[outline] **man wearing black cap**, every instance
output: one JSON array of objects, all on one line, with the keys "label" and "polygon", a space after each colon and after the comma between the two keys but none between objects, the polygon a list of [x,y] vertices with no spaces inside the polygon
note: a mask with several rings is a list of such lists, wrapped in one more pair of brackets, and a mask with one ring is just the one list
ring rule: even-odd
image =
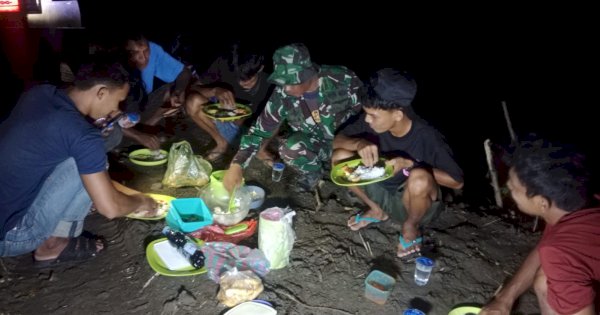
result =
[{"label": "man wearing black cap", "polygon": [[387,68],[379,71],[371,78],[368,93],[368,99],[362,103],[364,112],[358,120],[344,129],[334,140],[332,161],[333,165],[350,158],[360,156],[364,165],[370,167],[374,165],[381,159],[393,167],[393,176],[387,180],[363,186],[354,186],[349,188],[368,206],[367,210],[352,216],[347,225],[353,230],[358,230],[370,224],[384,221],[391,217],[403,223],[397,253],[397,257],[405,257],[419,252],[422,241],[419,227],[431,221],[444,207],[441,197],[440,185],[459,190],[463,185],[463,175],[461,169],[454,160],[450,149],[439,132],[417,116],[412,109],[411,105],[416,93],[416,82],[405,73],[393,69]]},{"label": "man wearing black cap", "polygon": [[269,139],[284,121],[290,127],[290,135],[280,147],[279,152],[283,161],[302,175],[299,184],[305,190],[313,190],[318,183],[324,163],[329,163],[331,156],[333,138],[338,127],[350,117],[360,111],[360,95],[363,91],[363,84],[353,72],[342,66],[319,66],[312,62],[308,50],[304,44],[298,43],[284,46],[276,50],[273,56],[274,68],[273,72],[269,77],[269,81],[275,83],[276,87],[260,116],[247,134],[242,137],[239,151],[234,157],[231,165],[224,178],[224,186],[230,191],[242,181],[242,168],[247,166],[252,156],[256,154],[264,140]]}]

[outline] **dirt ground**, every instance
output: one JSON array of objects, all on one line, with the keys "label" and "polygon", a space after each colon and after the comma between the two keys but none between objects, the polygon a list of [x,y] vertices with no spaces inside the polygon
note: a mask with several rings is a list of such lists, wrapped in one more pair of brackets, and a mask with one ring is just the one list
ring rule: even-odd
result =
[{"label": "dirt ground", "polygon": [[[289,192],[287,186],[295,181],[294,175],[287,170],[280,185],[272,183],[269,169],[259,162],[253,161],[245,176],[247,182],[258,184],[267,190],[267,199],[261,210],[271,206],[289,206],[297,212],[293,223],[296,239],[288,267],[271,271],[262,279],[265,288],[258,298],[271,302],[280,314],[398,314],[410,307],[416,307],[430,314],[446,314],[457,304],[484,304],[506,279],[510,277],[539,238],[540,232],[531,233],[532,219],[511,219],[507,210],[495,211],[490,207],[470,203],[459,195],[447,199],[448,208],[434,223],[425,229],[425,255],[437,261],[430,282],[421,288],[413,282],[414,263],[404,263],[395,258],[399,224],[388,222],[355,233],[346,227],[346,221],[352,213],[352,201],[345,195],[345,189],[325,179],[320,186],[319,195],[322,206],[317,211],[317,200],[314,194]],[[0,259],[0,314],[222,314],[229,309],[217,301],[218,286],[204,275],[185,277],[156,276],[146,261],[145,245],[159,234],[165,221],[143,221],[124,218],[108,220],[98,214],[91,214],[86,221],[86,229],[108,239],[108,248],[96,258],[83,264],[42,270],[32,268],[32,255]],[[147,167],[137,166],[118,156],[112,160],[111,168],[114,177],[141,191],[184,197],[198,196],[196,188],[172,189],[162,187],[160,182],[167,166]],[[381,306],[364,298],[365,278],[372,269],[378,269],[394,276],[397,282],[386,304]],[[203,154],[213,145],[200,130],[186,118],[178,116],[173,134],[163,148],[168,149],[170,143],[184,139],[190,141],[196,153]],[[535,297],[530,291],[521,298],[514,310],[516,314],[538,314]],[[240,244],[257,248],[257,233]],[[370,244],[372,255],[367,252],[359,234]],[[122,148],[125,152],[133,148],[125,141]],[[215,169],[222,169],[225,163],[214,164]],[[259,211],[251,211],[250,216],[257,217]]]}]

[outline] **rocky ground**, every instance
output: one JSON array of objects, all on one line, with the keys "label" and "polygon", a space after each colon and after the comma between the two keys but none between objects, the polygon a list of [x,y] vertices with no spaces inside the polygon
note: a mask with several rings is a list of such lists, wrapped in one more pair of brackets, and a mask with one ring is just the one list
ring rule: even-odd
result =
[{"label": "rocky ground", "polygon": [[[295,176],[287,170],[280,184],[272,184],[271,171],[260,162],[253,161],[245,176],[247,182],[258,184],[267,190],[267,200],[260,210],[273,206],[289,206],[297,212],[293,223],[296,239],[288,267],[270,272],[263,278],[264,290],[258,297],[271,302],[280,314],[398,314],[410,307],[416,307],[430,314],[446,314],[457,304],[484,304],[508,277],[512,275],[539,238],[541,232],[531,232],[533,219],[509,216],[509,210],[496,210],[492,207],[471,203],[459,195],[447,194],[448,209],[425,231],[425,255],[437,261],[430,280],[426,286],[419,287],[413,282],[414,262],[403,262],[394,257],[399,225],[391,221],[356,232],[347,229],[346,224],[354,206],[343,188],[326,179],[319,186],[318,198],[312,193],[291,193],[288,185],[294,185]],[[228,309],[217,300],[218,285],[203,275],[184,277],[157,276],[146,261],[145,246],[160,233],[165,221],[145,221],[122,218],[109,221],[95,212],[86,219],[86,229],[108,239],[108,248],[96,258],[80,265],[62,266],[41,270],[33,268],[31,255],[0,259],[0,314],[222,314]],[[111,169],[114,177],[128,185],[142,191],[182,197],[198,196],[198,190],[194,188],[173,189],[163,187],[160,183],[167,166],[145,167],[137,166],[114,154]],[[364,297],[366,275],[375,268],[395,276],[396,284],[385,305],[374,304]],[[170,143],[184,139],[190,140],[196,153],[203,154],[212,145],[205,135],[184,117],[177,117],[174,133],[163,147],[168,150]],[[514,309],[516,314],[534,314],[538,312],[534,294],[526,293]],[[252,248],[257,248],[257,234],[241,243]],[[122,149],[126,153],[134,147],[124,141]],[[214,164],[215,169],[223,169],[225,161]],[[369,254],[360,236],[372,248]],[[257,217],[259,211],[251,211],[249,217]]]}]

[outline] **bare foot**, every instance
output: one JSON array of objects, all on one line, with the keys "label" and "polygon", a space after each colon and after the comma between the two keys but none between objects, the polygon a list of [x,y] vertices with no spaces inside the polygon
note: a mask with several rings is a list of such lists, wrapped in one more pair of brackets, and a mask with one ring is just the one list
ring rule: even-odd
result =
[{"label": "bare foot", "polygon": [[403,226],[402,234],[399,238],[399,243],[397,247],[397,257],[404,257],[416,253],[420,252],[422,242],[422,238],[418,232],[418,228],[405,223]]},{"label": "bare foot", "polygon": [[222,146],[218,145],[207,153],[206,157],[206,161],[207,160],[211,162],[221,159],[226,152],[227,150],[227,144],[226,144]]},{"label": "bare foot", "polygon": [[379,223],[388,220],[389,216],[384,212],[380,210],[369,209],[367,211],[359,213],[353,216],[348,220],[347,224],[351,230],[356,231],[361,229],[365,227],[370,224]]}]

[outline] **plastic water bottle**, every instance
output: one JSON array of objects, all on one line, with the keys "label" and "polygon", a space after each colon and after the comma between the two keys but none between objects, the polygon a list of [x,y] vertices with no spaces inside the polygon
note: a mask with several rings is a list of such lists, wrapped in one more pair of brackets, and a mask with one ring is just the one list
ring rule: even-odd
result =
[{"label": "plastic water bottle", "polygon": [[417,309],[413,308],[409,309],[408,309],[403,312],[403,315],[425,315],[425,313]]},{"label": "plastic water bottle", "polygon": [[162,232],[167,238],[172,245],[185,257],[186,257],[194,268],[198,269],[204,266],[205,257],[203,253],[193,240],[183,233],[178,231],[172,230],[169,226],[165,226]]},{"label": "plastic water bottle", "polygon": [[128,113],[124,114],[119,118],[118,123],[122,128],[130,128],[136,125],[140,120],[140,115],[137,113]]}]

